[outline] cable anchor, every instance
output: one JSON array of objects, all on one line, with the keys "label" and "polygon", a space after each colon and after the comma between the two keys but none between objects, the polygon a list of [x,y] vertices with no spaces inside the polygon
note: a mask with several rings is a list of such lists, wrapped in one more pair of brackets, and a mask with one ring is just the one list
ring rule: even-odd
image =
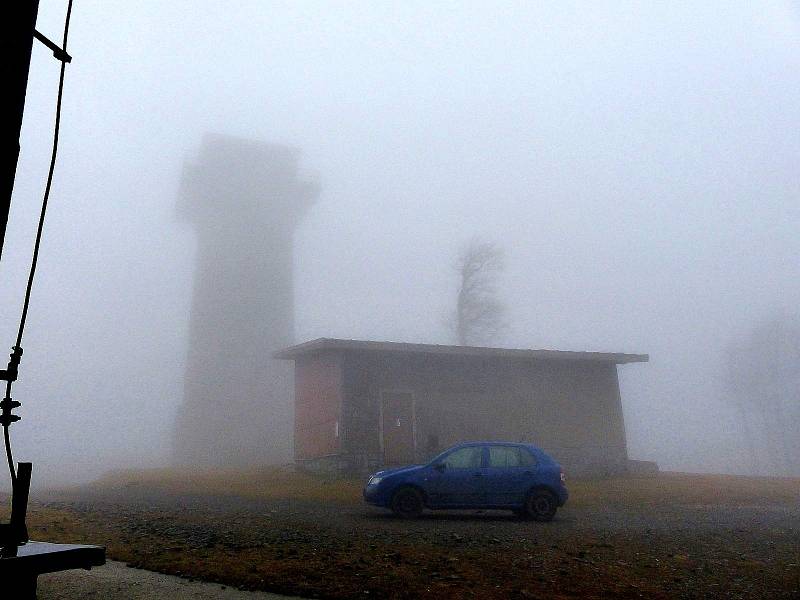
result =
[{"label": "cable anchor", "polygon": [[22,417],[12,414],[12,410],[21,406],[21,402],[15,401],[9,397],[5,397],[0,403],[0,409],[3,409],[0,413],[0,425],[7,427],[12,423],[19,421]]},{"label": "cable anchor", "polygon": [[22,348],[18,346],[13,346],[7,368],[4,370],[0,370],[0,379],[9,382],[17,381],[18,373],[18,369],[23,352]]}]

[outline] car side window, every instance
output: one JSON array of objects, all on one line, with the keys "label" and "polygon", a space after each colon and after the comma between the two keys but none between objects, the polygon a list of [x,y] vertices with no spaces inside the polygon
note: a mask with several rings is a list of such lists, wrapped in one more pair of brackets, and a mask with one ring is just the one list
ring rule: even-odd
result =
[{"label": "car side window", "polygon": [[491,446],[489,449],[489,466],[495,468],[510,468],[520,466],[520,457],[518,448],[505,446]]},{"label": "car side window", "polygon": [[443,462],[448,469],[462,469],[481,468],[482,448],[478,446],[473,447],[468,447],[457,450],[448,455]]},{"label": "car side window", "polygon": [[536,461],[530,452],[522,448],[514,446],[491,446],[489,449],[489,466],[495,468],[505,468],[526,467],[535,465]]},{"label": "car side window", "polygon": [[525,448],[518,448],[520,455],[520,462],[521,466],[526,467],[531,467],[536,466],[537,462],[535,457],[532,452]]}]

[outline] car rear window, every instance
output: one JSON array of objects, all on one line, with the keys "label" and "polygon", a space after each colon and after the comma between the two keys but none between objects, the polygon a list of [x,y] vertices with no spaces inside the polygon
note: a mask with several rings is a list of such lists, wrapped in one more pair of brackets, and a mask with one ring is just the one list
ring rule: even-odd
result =
[{"label": "car rear window", "polygon": [[532,454],[527,450],[523,448],[515,446],[491,446],[489,449],[489,466],[496,468],[508,468],[534,466],[536,462]]}]

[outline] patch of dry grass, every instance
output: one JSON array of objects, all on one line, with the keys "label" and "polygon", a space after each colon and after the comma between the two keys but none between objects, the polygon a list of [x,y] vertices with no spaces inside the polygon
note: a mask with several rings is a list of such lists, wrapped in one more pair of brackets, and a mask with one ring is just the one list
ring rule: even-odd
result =
[{"label": "patch of dry grass", "polygon": [[170,468],[139,470],[134,469],[115,471],[107,474],[89,486],[94,491],[114,491],[119,492],[145,490],[172,495],[193,495],[232,496],[250,499],[282,499],[319,500],[351,503],[360,501],[363,481],[320,477],[281,467],[263,467],[244,469],[214,469]]},{"label": "patch of dry grass", "polygon": [[568,505],[581,506],[591,506],[610,504],[627,507],[665,505],[683,505],[733,506],[740,505],[788,504],[800,504],[800,479],[675,473],[661,473],[655,476],[637,477],[621,477],[608,479],[576,480],[567,482],[571,496]]},{"label": "patch of dry grass", "polygon": [[[233,496],[250,499],[284,499],[360,503],[363,481],[359,479],[325,478],[280,467],[246,469],[161,469],[116,471],[106,475],[91,485],[94,491],[149,491],[171,495]],[[672,473],[662,473],[655,476],[623,477],[604,479],[578,479],[567,481],[571,498],[568,505],[588,507],[612,504],[626,507],[664,505],[751,505],[800,503],[800,479]]]}]

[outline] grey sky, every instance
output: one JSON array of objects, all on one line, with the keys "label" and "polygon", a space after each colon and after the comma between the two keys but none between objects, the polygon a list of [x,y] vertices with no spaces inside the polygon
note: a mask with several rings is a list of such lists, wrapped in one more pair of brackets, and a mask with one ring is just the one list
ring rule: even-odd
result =
[{"label": "grey sky", "polygon": [[[16,397],[25,404],[13,432],[18,458],[33,460],[44,474],[64,478],[73,464],[82,478],[110,465],[155,463],[166,449],[173,416],[181,394],[193,257],[192,230],[176,220],[175,205],[181,170],[207,130],[290,144],[302,150],[304,166],[319,179],[323,193],[296,238],[297,339],[328,336],[447,342],[444,322],[457,285],[452,268],[460,243],[477,233],[506,246],[508,267],[503,284],[512,324],[506,343],[514,346],[649,352],[652,363],[621,369],[630,454],[675,469],[741,470],[735,415],[725,408],[720,376],[723,346],[757,320],[799,303],[800,6],[797,2],[537,3],[122,2],[77,0],[73,16],[61,152]],[[35,50],[23,135],[23,150],[0,281],[5,316],[0,332],[10,348],[47,160],[57,77],[56,61],[41,46]],[[65,3],[46,0],[40,9],[39,30],[58,39]]]}]

